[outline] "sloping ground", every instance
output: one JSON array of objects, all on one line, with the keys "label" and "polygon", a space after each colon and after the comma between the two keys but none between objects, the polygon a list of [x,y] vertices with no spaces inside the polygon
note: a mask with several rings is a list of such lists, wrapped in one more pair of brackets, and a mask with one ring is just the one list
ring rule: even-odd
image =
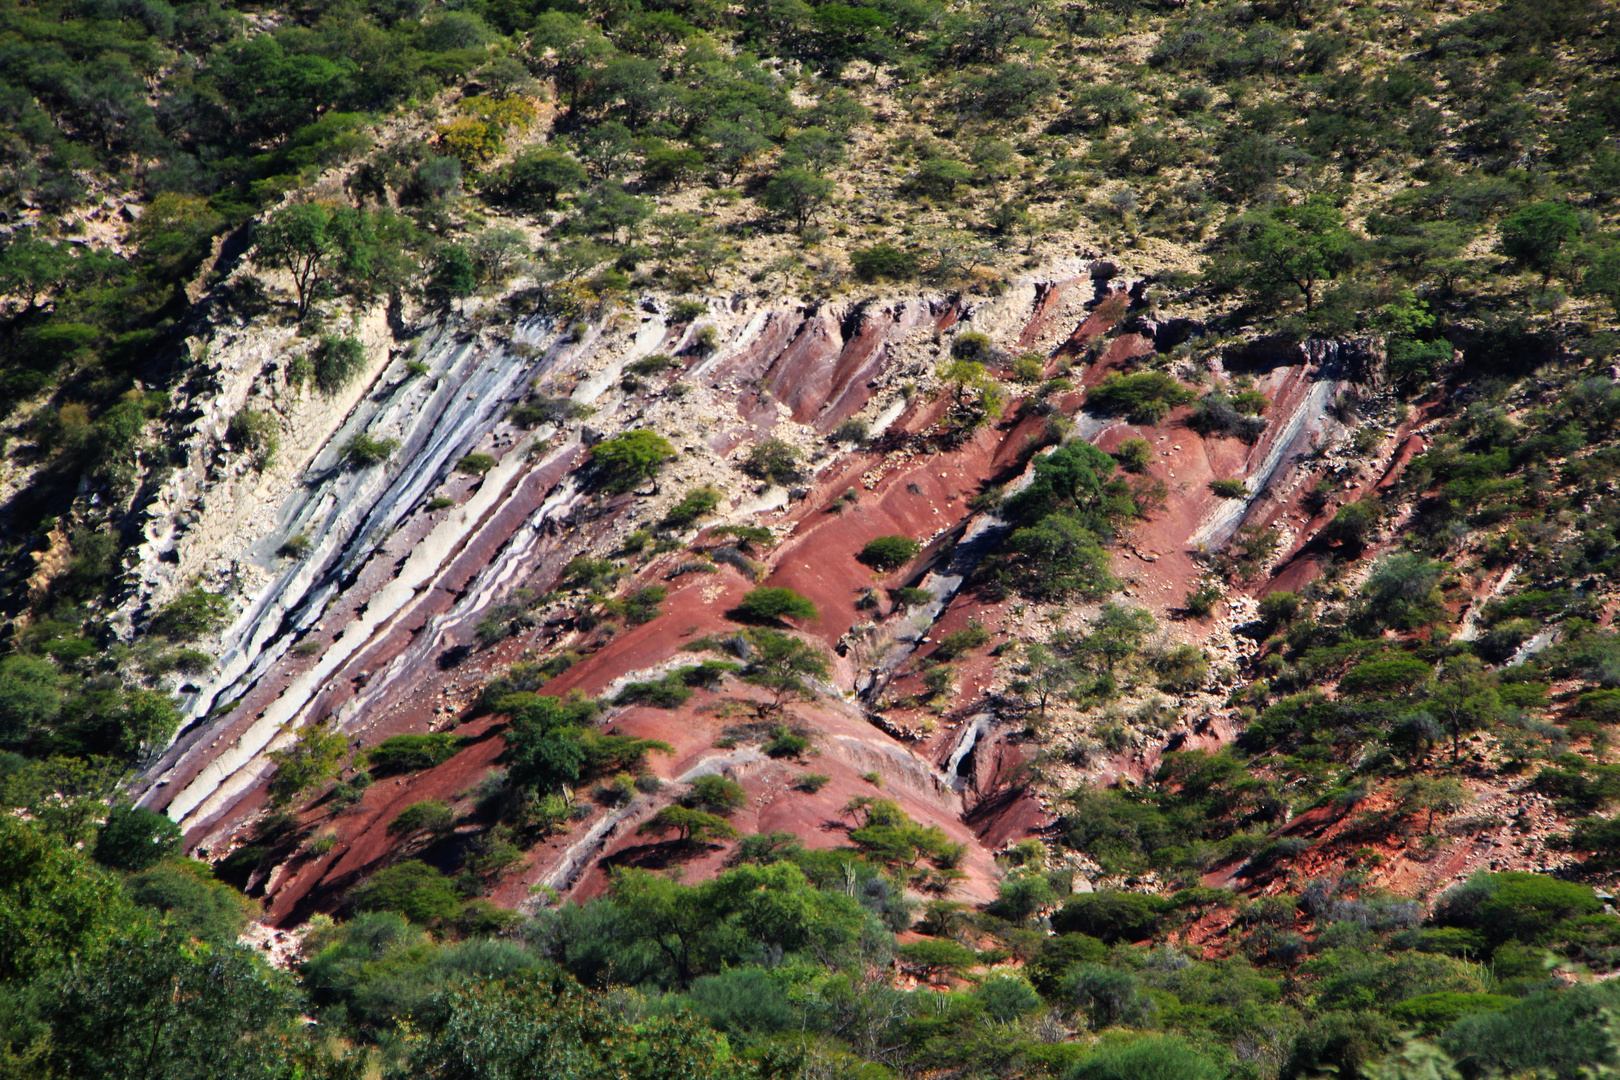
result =
[{"label": "sloping ground", "polygon": [[[394,734],[455,728],[472,742],[438,768],[373,784],[358,806],[336,816],[318,802],[301,817],[336,838],[324,855],[302,848],[253,883],[282,924],[338,903],[345,889],[403,852],[387,826],[405,805],[437,797],[470,814],[478,785],[504,749],[497,722],[469,716],[480,687],[512,661],[565,646],[594,649],[547,689],[610,696],[622,682],[670,668],[686,641],[731,627],[724,614],[751,584],[731,568],[673,578],[660,618],[602,641],[553,621],[481,650],[474,630],[490,608],[523,587],[543,594],[576,554],[609,555],[628,530],[653,520],[692,483],[715,483],[732,496],[725,520],[768,525],[779,538],[761,579],[814,599],[821,617],[802,627],[834,656],[832,683],[815,703],[793,706],[793,722],[814,733],[813,755],[800,763],[765,758],[716,695],[700,692],[679,709],[610,709],[606,728],[671,744],[651,767],[666,782],[720,771],[740,781],[750,798],[733,823],[743,832],[793,831],[810,847],[841,844],[852,823],[839,812],[853,795],[881,795],[965,845],[963,898],[984,901],[995,895],[992,852],[1042,826],[1048,818],[1022,777],[1037,748],[994,706],[1002,686],[989,656],[963,662],[956,706],[938,725],[905,706],[909,658],[932,637],[977,621],[1001,636],[1030,631],[1023,605],[987,599],[965,583],[1001,534],[999,519],[968,504],[991,485],[1015,483],[1046,436],[1046,417],[1013,403],[1002,422],[952,446],[930,434],[946,403],[902,387],[926,377],[958,326],[982,331],[1002,348],[1070,356],[1106,334],[1126,309],[1126,296],[1080,275],[1025,284],[990,302],[915,297],[843,311],[743,307],[712,319],[721,345],[706,358],[689,346],[695,327],[671,327],[655,309],[610,318],[574,341],[539,324],[462,340],[444,332],[422,352],[431,376],[366,396],[316,456],[309,485],[283,501],[274,527],[251,538],[244,551],[268,567],[285,538],[312,527],[323,537],[314,559],[281,569],[255,593],[226,637],[222,668],[194,697],[193,722],[148,776],[141,801],[178,819],[198,854],[224,856],[266,806],[267,752],[289,744],[303,726],[331,718],[359,750]],[[1218,548],[1243,522],[1282,520],[1312,440],[1331,424],[1326,408],[1346,376],[1338,357],[1293,353],[1255,374],[1273,403],[1257,443],[1198,437],[1175,415],[1155,429],[1081,411],[1075,432],[1110,450],[1128,437],[1145,436],[1160,453],[1150,472],[1167,483],[1166,506],[1120,545],[1116,567],[1132,600],[1166,618],[1203,571],[1201,547]],[[540,886],[583,895],[600,889],[606,865],[669,865],[676,852],[635,832],[678,788],[601,808],[531,850],[493,896],[517,907]],[[666,433],[683,452],[649,496],[591,501],[576,486],[587,437],[644,426]],[[802,490],[749,495],[733,464],[764,433],[786,438],[822,460]],[[596,407],[586,426],[539,430],[532,441],[502,418],[508,405],[536,381]],[[358,430],[397,436],[405,448],[387,468],[351,475],[333,467],[341,439]],[[928,552],[905,571],[879,576],[855,559],[868,539],[897,532],[924,541]],[[626,363],[657,351],[682,355],[681,390],[626,391],[618,385]],[[1086,386],[1155,349],[1151,337],[1128,332],[1108,342],[1097,362],[1075,373]],[[919,583],[936,599],[909,612],[856,607],[870,587]],[[862,449],[828,454],[818,436],[854,415],[882,432]],[[1171,734],[1171,745],[1217,744],[1226,729],[1203,714]],[[480,479],[451,473],[450,464],[472,449],[492,454],[498,463]],[[675,551],[650,560],[627,587],[664,581],[683,555]],[[1245,478],[1254,497],[1220,501],[1208,490],[1211,478]],[[1224,627],[1186,622],[1177,634],[1236,649]],[[1157,751],[1102,766],[1096,775],[1144,775]],[[689,875],[718,867],[719,851],[682,863]],[[815,794],[794,786],[806,771],[830,778]],[[451,499],[451,509],[429,511],[430,496]],[[1069,412],[1084,399],[1077,388],[1061,405]]]}]

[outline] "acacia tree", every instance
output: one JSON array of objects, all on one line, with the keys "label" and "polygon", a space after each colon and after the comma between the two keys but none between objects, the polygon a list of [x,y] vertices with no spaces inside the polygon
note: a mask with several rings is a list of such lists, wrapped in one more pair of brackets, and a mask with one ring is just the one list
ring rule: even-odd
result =
[{"label": "acacia tree", "polygon": [[1273,210],[1242,225],[1238,247],[1240,280],[1249,289],[1263,296],[1274,296],[1294,287],[1304,296],[1307,312],[1314,306],[1317,284],[1349,267],[1353,241],[1339,210],[1326,195],[1313,195],[1300,205]]},{"label": "acacia tree", "polygon": [[651,819],[638,828],[638,835],[654,834],[662,835],[672,830],[678,831],[682,844],[695,847],[720,840],[733,839],[738,835],[737,830],[719,815],[679,805],[672,805],[663,808]]},{"label": "acacia tree", "polygon": [[801,698],[811,699],[815,694],[806,683],[805,679],[826,677],[828,669],[825,659],[812,647],[802,640],[785,633],[760,628],[750,636],[756,653],[742,674],[743,681],[768,690],[774,695],[770,706],[760,709],[762,714],[777,712],[789,701]]},{"label": "acacia tree", "polygon": [[764,187],[762,201],[768,210],[793,220],[796,229],[802,232],[830,198],[834,184],[827,178],[803,168],[789,167],[778,172]]}]

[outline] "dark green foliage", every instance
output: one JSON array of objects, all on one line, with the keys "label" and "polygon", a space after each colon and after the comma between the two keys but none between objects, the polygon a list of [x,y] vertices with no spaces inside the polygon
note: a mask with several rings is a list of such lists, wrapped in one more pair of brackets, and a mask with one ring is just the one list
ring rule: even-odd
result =
[{"label": "dark green foliage", "polygon": [[182,594],[162,607],[152,620],[151,630],[177,640],[187,641],[208,635],[223,627],[230,613],[230,602],[222,595],[198,588]]},{"label": "dark green foliage", "polygon": [[904,565],[917,555],[921,549],[919,544],[908,537],[900,536],[882,536],[867,542],[858,557],[861,561],[881,570],[894,570]]},{"label": "dark green foliage", "polygon": [[1036,599],[1061,600],[1072,596],[1095,598],[1107,595],[1119,586],[1109,571],[1109,559],[1096,534],[1079,521],[1063,514],[1053,514],[1038,523],[1015,530],[1007,541],[1007,549],[1015,559],[1010,573],[1022,591]]},{"label": "dark green foliage", "polygon": [[800,620],[815,620],[819,615],[816,605],[790,588],[762,586],[749,591],[731,614],[740,621],[767,624],[773,623],[785,618]]},{"label": "dark green foliage", "polygon": [[1544,284],[1557,268],[1560,255],[1565,245],[1576,238],[1580,231],[1580,220],[1575,210],[1566,204],[1553,202],[1539,202],[1524,207],[1504,220],[1501,227],[1501,244],[1503,252],[1529,270],[1540,273]]},{"label": "dark green foliage", "polygon": [[120,804],[110,811],[106,821],[97,833],[93,856],[98,863],[123,871],[142,871],[175,852],[179,847],[181,836],[179,827],[166,816],[143,808]]},{"label": "dark green foliage", "polygon": [[1481,1013],[1498,1011],[1512,1005],[1515,999],[1495,994],[1448,991],[1423,994],[1402,1001],[1390,1008],[1391,1017],[1432,1037],[1466,1017]]},{"label": "dark green foliage", "polygon": [[912,279],[919,273],[919,261],[916,254],[898,248],[890,244],[884,243],[865,248],[853,250],[849,256],[852,268],[859,279],[864,282],[875,282],[881,279],[901,281]]},{"label": "dark green foliage", "polygon": [[1443,895],[1434,915],[1440,925],[1479,930],[1491,944],[1514,940],[1537,945],[1550,939],[1559,922],[1599,912],[1603,906],[1588,886],[1518,871],[1476,875]]},{"label": "dark green foliage", "polygon": [[1152,895],[1116,892],[1096,892],[1075,895],[1065,902],[1062,908],[1052,916],[1052,927],[1060,934],[1079,933],[1110,943],[1118,941],[1136,941],[1155,936],[1171,907],[1169,902]]},{"label": "dark green foliage", "polygon": [[1545,1075],[1576,1076],[1581,1068],[1610,1061],[1613,1043],[1608,1033],[1608,1016],[1616,1001],[1616,987],[1611,983],[1571,988],[1565,992],[1538,992],[1500,1011],[1481,1012],[1461,1020],[1440,1038],[1440,1045],[1459,1062],[1481,1074],[1521,1075],[1539,1071]]},{"label": "dark green foliage", "polygon": [[350,900],[356,910],[364,912],[396,912],[418,924],[430,924],[450,918],[458,912],[462,899],[450,881],[437,870],[417,860],[408,860],[377,872],[350,893]]},{"label": "dark green foliage", "polygon": [[748,475],[757,479],[770,480],[778,484],[784,485],[797,481],[800,476],[798,452],[789,444],[773,437],[762,440],[756,444],[742,464],[742,470]]},{"label": "dark green foliage", "polygon": [[255,906],[234,889],[214,879],[212,871],[206,864],[184,859],[172,859],[160,863],[131,877],[127,883],[130,898],[137,905],[154,911],[186,936],[221,944],[234,942]]},{"label": "dark green foliage", "polygon": [[1212,493],[1223,499],[1238,499],[1245,498],[1250,494],[1246,484],[1241,480],[1227,479],[1210,480],[1209,487]]},{"label": "dark green foliage", "polygon": [[700,518],[711,513],[719,503],[722,497],[721,492],[712,487],[705,486],[693,489],[685,494],[667,513],[663,522],[666,526],[679,529],[688,528]]},{"label": "dark green foliage", "polygon": [[1131,423],[1148,425],[1160,423],[1173,408],[1194,401],[1195,394],[1167,374],[1149,371],[1132,374],[1112,374],[1087,392],[1087,405],[1104,412],[1124,414]]},{"label": "dark green foliage", "polygon": [[177,1077],[229,1076],[243,1080],[267,1080],[282,1075],[286,1060],[285,1040],[293,1030],[293,995],[284,981],[265,968],[249,950],[232,944],[188,948],[181,934],[128,938],[88,963],[80,965],[46,997],[42,1013],[55,1034],[49,1055],[66,1076]]},{"label": "dark green foliage", "polygon": [[436,767],[456,754],[463,744],[457,736],[444,732],[425,734],[406,734],[389,737],[365,754],[374,774],[381,776],[420,771]]},{"label": "dark green foliage", "polygon": [[1066,1080],[1216,1080],[1222,1075],[1221,1070],[1181,1039],[1165,1036],[1145,1035],[1130,1042],[1105,1048],[1079,1062],[1068,1074]]},{"label": "dark green foliage", "polygon": [[602,491],[613,494],[628,492],[657,475],[664,463],[675,456],[675,450],[668,440],[651,431],[637,430],[598,443],[590,448],[590,461],[596,486]]},{"label": "dark green foliage", "polygon": [[322,393],[329,395],[335,394],[358,376],[365,366],[365,354],[362,344],[354,338],[327,336],[322,338],[312,354],[314,382]]}]

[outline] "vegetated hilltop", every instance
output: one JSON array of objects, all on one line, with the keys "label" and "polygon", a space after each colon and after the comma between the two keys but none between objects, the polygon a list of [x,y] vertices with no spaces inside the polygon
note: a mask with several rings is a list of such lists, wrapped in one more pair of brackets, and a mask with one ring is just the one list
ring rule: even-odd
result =
[{"label": "vegetated hilltop", "polygon": [[0,1073],[10,1076],[544,1076],[1571,1077],[1614,1067],[1616,780],[1609,735],[1620,714],[1616,610],[1620,120],[1614,12],[1594,2],[1404,5],[973,2],[616,6],[498,3],[250,7],[145,1],[0,7],[1,376],[0,731]]}]

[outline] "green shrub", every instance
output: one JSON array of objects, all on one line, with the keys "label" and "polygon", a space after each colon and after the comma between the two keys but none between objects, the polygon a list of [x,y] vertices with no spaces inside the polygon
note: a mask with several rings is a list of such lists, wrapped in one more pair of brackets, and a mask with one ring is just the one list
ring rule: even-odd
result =
[{"label": "green shrub", "polygon": [[408,860],[377,872],[350,893],[350,903],[359,912],[396,912],[418,924],[431,924],[454,917],[461,907],[461,898],[449,880],[437,870],[418,860]]},{"label": "green shrub", "polygon": [[358,470],[387,461],[399,448],[400,444],[398,440],[391,438],[375,438],[365,433],[360,433],[350,438],[342,449],[342,459],[347,469]]},{"label": "green shrub", "polygon": [[93,851],[94,860],[102,864],[122,871],[141,871],[174,853],[180,845],[181,835],[179,827],[167,816],[143,808],[120,804],[110,811],[106,821],[98,831]]},{"label": "green shrub", "polygon": [[897,280],[908,280],[917,276],[919,268],[917,256],[886,243],[881,243],[870,247],[851,251],[849,258],[856,277],[865,282],[874,282],[882,278]]},{"label": "green shrub", "polygon": [[431,799],[416,802],[406,807],[388,824],[388,832],[406,837],[412,833],[425,832],[438,836],[448,835],[454,828],[456,818],[452,809],[441,800]]},{"label": "green shrub", "polygon": [[247,408],[239,411],[233,416],[227,430],[227,436],[234,445],[250,453],[254,467],[261,471],[273,463],[275,455],[279,447],[279,434],[274,416],[264,411]]},{"label": "green shrub", "polygon": [[784,486],[800,479],[799,454],[791,445],[772,436],[755,445],[741,465],[742,471],[747,475],[756,479],[767,480]]},{"label": "green shrub", "polygon": [[909,607],[930,603],[934,598],[933,594],[925,589],[913,587],[904,587],[891,590],[890,594],[892,599],[896,604]]},{"label": "green shrub", "polygon": [[860,561],[880,570],[894,570],[904,565],[916,556],[921,549],[921,545],[906,536],[890,535],[875,538],[865,544],[858,557]]},{"label": "green shrub", "polygon": [[216,880],[207,864],[188,859],[168,859],[130,877],[126,884],[129,897],[136,904],[159,913],[185,934],[218,945],[233,944],[255,909],[254,904],[235,890]]},{"label": "green shrub", "polygon": [[932,655],[936,660],[951,661],[971,650],[987,644],[991,636],[990,632],[976,621],[970,620],[970,625],[949,633],[942,637]]},{"label": "green shrub", "polygon": [[1183,610],[1191,617],[1201,619],[1208,618],[1224,594],[1218,585],[1213,582],[1205,582],[1187,593],[1183,602]]},{"label": "green shrub", "polygon": [[1126,1043],[1105,1044],[1095,1053],[1081,1060],[1067,1075],[1066,1080],[1219,1080],[1226,1073],[1180,1038],[1158,1035],[1145,1035]]},{"label": "green shrub", "polygon": [[1217,496],[1224,499],[1240,499],[1247,498],[1250,493],[1246,484],[1243,480],[1229,479],[1219,479],[1210,481],[1209,488]]},{"label": "green shrub", "polygon": [[1452,1026],[1465,1017],[1484,1012],[1498,1011],[1514,1004],[1514,998],[1488,993],[1445,991],[1420,995],[1400,1002],[1390,1007],[1390,1017],[1431,1037]]},{"label": "green shrub", "polygon": [[692,695],[692,691],[678,672],[672,672],[655,681],[631,682],[624,686],[612,701],[615,706],[641,705],[664,709],[675,708],[685,703]]},{"label": "green shrub", "polygon": [[1109,891],[1073,895],[1051,918],[1053,929],[1061,934],[1076,933],[1099,939],[1107,943],[1140,941],[1157,936],[1173,906],[1168,900],[1151,895]]},{"label": "green shrub", "polygon": [[389,737],[366,753],[366,758],[373,771],[380,776],[416,772],[436,767],[456,754],[461,747],[461,740],[451,733],[432,733],[428,734],[405,734]]},{"label": "green shrub", "polygon": [[227,597],[196,587],[182,594],[162,607],[152,621],[151,629],[155,632],[180,641],[191,640],[210,634],[224,626],[228,620],[231,608]]},{"label": "green shrub", "polygon": [[830,782],[831,778],[824,774],[815,774],[801,774],[796,781],[794,786],[799,790],[813,794]]},{"label": "green shrub", "polygon": [[363,345],[355,338],[327,336],[321,339],[312,356],[312,374],[317,387],[323,394],[334,395],[355,379],[364,369],[366,360]]},{"label": "green shrub", "polygon": [[703,486],[687,492],[680,501],[670,508],[662,523],[669,528],[684,529],[691,525],[698,519],[711,513],[720,502],[722,494],[718,489],[708,486]]},{"label": "green shrub", "polygon": [[1186,404],[1194,399],[1194,393],[1167,374],[1152,371],[1129,374],[1112,374],[1088,392],[1087,404],[1107,413],[1123,413],[1132,424],[1156,424],[1162,421],[1174,407]]},{"label": "green shrub", "polygon": [[1512,871],[1492,874],[1477,874],[1444,894],[1436,907],[1435,920],[1438,924],[1479,930],[1492,943],[1516,941],[1535,946],[1551,939],[1556,926],[1565,920],[1601,912],[1603,904],[1594,894],[1591,887],[1531,873]]},{"label": "green shrub", "polygon": [[1131,473],[1140,474],[1144,473],[1154,460],[1154,454],[1151,444],[1144,438],[1131,438],[1124,441],[1111,453],[1121,468]]},{"label": "green shrub", "polygon": [[785,618],[800,620],[814,620],[820,616],[814,603],[790,588],[774,587],[759,587],[749,591],[738,605],[730,614],[739,621],[763,623],[770,623]]},{"label": "green shrub", "polygon": [[810,748],[810,739],[793,731],[784,724],[773,729],[771,738],[763,748],[767,755],[774,758],[799,758]]},{"label": "green shrub", "polygon": [[481,476],[488,472],[496,464],[496,460],[492,455],[480,453],[472,453],[464,456],[456,462],[456,470],[470,475]]}]

